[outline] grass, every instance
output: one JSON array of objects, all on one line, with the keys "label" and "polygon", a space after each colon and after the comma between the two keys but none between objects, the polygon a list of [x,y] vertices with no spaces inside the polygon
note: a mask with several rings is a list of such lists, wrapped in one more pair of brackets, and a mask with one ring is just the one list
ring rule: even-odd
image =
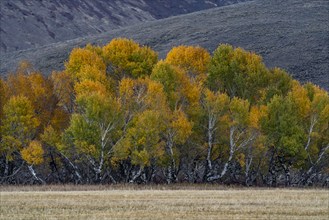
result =
[{"label": "grass", "polygon": [[157,186],[144,187],[132,186],[60,186],[26,187],[0,186],[1,193],[0,200],[0,219],[120,219],[328,219],[329,213],[329,190],[325,189],[267,189],[231,188],[216,186],[184,186],[179,187]]}]

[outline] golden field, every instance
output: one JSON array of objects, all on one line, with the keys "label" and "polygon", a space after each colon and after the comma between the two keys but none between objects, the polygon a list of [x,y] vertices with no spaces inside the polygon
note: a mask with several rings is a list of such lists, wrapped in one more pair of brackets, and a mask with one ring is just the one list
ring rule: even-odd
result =
[{"label": "golden field", "polygon": [[132,187],[76,186],[51,187],[47,186],[41,187],[8,187],[0,186],[1,193],[0,200],[0,219],[78,219],[299,219],[328,219],[329,213],[329,190],[325,189],[276,189],[201,187],[142,187]]}]

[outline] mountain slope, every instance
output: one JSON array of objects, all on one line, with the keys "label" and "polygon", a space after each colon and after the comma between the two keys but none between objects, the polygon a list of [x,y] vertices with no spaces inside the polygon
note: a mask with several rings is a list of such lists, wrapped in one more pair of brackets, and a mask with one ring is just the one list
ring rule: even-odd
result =
[{"label": "mountain slope", "polygon": [[85,0],[40,0],[36,1],[20,0],[0,0],[0,7],[1,11],[0,18],[1,51],[7,52],[34,47],[85,36],[101,33],[122,27],[139,23],[143,21],[148,21],[201,10],[248,0],[182,0],[178,1],[174,0],[115,0],[95,0],[91,1]]},{"label": "mountain slope", "polygon": [[295,0],[283,1],[259,0],[209,10],[146,23],[116,30],[109,32],[68,41],[28,50],[8,53],[0,57],[1,66],[0,73],[5,73],[13,70],[19,60],[25,59],[31,61],[35,67],[45,73],[62,69],[64,63],[73,47],[83,46],[89,42],[102,45],[117,37],[126,37],[131,38],[143,44],[147,44],[157,51],[163,58],[172,46],[184,44],[189,45],[200,45],[212,51],[221,43],[229,43],[235,46],[240,46],[248,50],[252,50],[262,55],[266,64],[270,67],[278,66],[286,69],[296,78],[304,82],[311,81],[328,90],[329,86],[329,51],[328,47],[329,37],[329,2],[325,0]]}]

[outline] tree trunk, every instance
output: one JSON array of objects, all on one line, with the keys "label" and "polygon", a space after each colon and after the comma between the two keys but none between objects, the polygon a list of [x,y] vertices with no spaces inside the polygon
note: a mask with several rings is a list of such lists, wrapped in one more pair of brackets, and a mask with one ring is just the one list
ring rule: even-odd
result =
[{"label": "tree trunk", "polygon": [[313,172],[313,171],[318,163],[320,162],[323,157],[325,153],[329,148],[329,143],[327,146],[322,149],[320,153],[316,162],[312,164],[312,165],[308,170],[303,176],[301,180],[299,181],[299,185],[302,184],[306,184],[307,182],[310,178]]},{"label": "tree trunk", "polygon": [[217,175],[207,178],[207,181],[214,181],[220,179],[225,175],[232,160],[236,149],[235,145],[234,138],[235,127],[231,127],[230,130],[230,150],[229,157],[222,170],[220,174],[221,175]]},{"label": "tree trunk", "polygon": [[286,187],[290,186],[291,182],[290,168],[289,165],[286,165],[282,164],[285,174],[285,185]]},{"label": "tree trunk", "polygon": [[137,180],[136,179],[140,177],[142,173],[142,169],[141,166],[137,172],[135,172],[133,171],[131,180],[128,182],[133,183]]},{"label": "tree trunk", "polygon": [[208,126],[207,130],[208,130],[207,134],[208,140],[208,145],[206,161],[206,165],[204,175],[204,180],[208,180],[206,179],[211,175],[213,167],[212,166],[211,155],[213,146],[214,138],[214,129],[216,121],[214,115],[209,114],[208,119]]},{"label": "tree trunk", "polygon": [[250,159],[249,156],[248,156],[245,163],[246,165],[244,166],[246,166],[245,170],[246,168],[245,173],[245,182],[246,186],[250,186],[250,178],[251,180],[250,175],[250,169],[252,162],[252,156]]},{"label": "tree trunk", "polygon": [[34,168],[33,170],[33,165],[28,165],[28,168],[30,172],[35,179],[43,184],[45,184],[45,181],[40,178],[36,175]]},{"label": "tree trunk", "polygon": [[205,180],[211,175],[212,169],[211,155],[212,149],[212,135],[210,131],[208,131],[208,148],[207,152],[206,163],[204,175],[204,180]]},{"label": "tree trunk", "polygon": [[272,187],[272,186],[276,186],[276,180],[275,163],[275,153],[276,153],[274,149],[271,150],[273,151],[270,159],[268,174],[267,182],[267,186],[268,185]]},{"label": "tree trunk", "polygon": [[9,172],[9,162],[7,158],[5,160],[5,164],[4,177],[8,176]]},{"label": "tree trunk", "polygon": [[167,168],[167,176],[166,180],[168,184],[172,183],[176,181],[176,164],[173,151],[173,135],[169,133],[166,145],[166,149],[168,156],[169,154],[170,160],[170,164]]},{"label": "tree trunk", "polygon": [[82,181],[82,179],[80,173],[78,171],[77,167],[71,162],[69,158],[67,158],[64,154],[60,152],[60,154],[69,164],[73,169],[74,170],[74,174],[77,176],[78,180],[74,181],[76,182],[76,184]]},{"label": "tree trunk", "polygon": [[311,122],[308,134],[308,139],[306,144],[304,148],[306,150],[308,150],[311,140],[311,135],[313,131],[313,129],[317,121],[316,117],[314,115],[311,119]]}]

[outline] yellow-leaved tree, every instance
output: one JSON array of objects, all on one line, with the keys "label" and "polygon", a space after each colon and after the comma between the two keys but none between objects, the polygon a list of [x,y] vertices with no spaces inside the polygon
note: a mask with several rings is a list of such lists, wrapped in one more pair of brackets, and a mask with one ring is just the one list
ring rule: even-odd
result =
[{"label": "yellow-leaved tree", "polygon": [[211,57],[208,51],[201,47],[196,46],[179,46],[173,48],[169,51],[165,60],[168,63],[181,68],[187,72],[189,77],[194,81],[201,84],[206,80],[208,70],[211,59]]},{"label": "yellow-leaved tree", "polygon": [[[12,96],[9,100],[4,107],[4,117],[1,125],[0,130],[2,134],[1,146],[0,151],[4,154],[6,158],[5,169],[5,175],[8,175],[8,165],[10,161],[19,159],[16,155],[20,155],[24,160],[30,157],[34,157],[34,152],[33,147],[35,147],[34,143],[31,142],[36,136],[37,127],[39,126],[40,122],[37,118],[32,105],[30,101],[26,97],[22,96]],[[42,182],[44,181],[37,177],[33,168],[33,164],[29,164],[29,169],[34,178]],[[36,163],[38,166],[42,160]],[[27,160],[28,164],[32,160]]]},{"label": "yellow-leaved tree", "polygon": [[109,73],[113,78],[119,80],[125,77],[130,77],[135,78],[148,76],[151,74],[153,67],[158,61],[158,57],[157,53],[150,48],[146,46],[141,46],[137,43],[132,40],[127,39],[123,38],[119,38],[113,40],[108,44],[103,47],[103,55],[107,64]]}]

